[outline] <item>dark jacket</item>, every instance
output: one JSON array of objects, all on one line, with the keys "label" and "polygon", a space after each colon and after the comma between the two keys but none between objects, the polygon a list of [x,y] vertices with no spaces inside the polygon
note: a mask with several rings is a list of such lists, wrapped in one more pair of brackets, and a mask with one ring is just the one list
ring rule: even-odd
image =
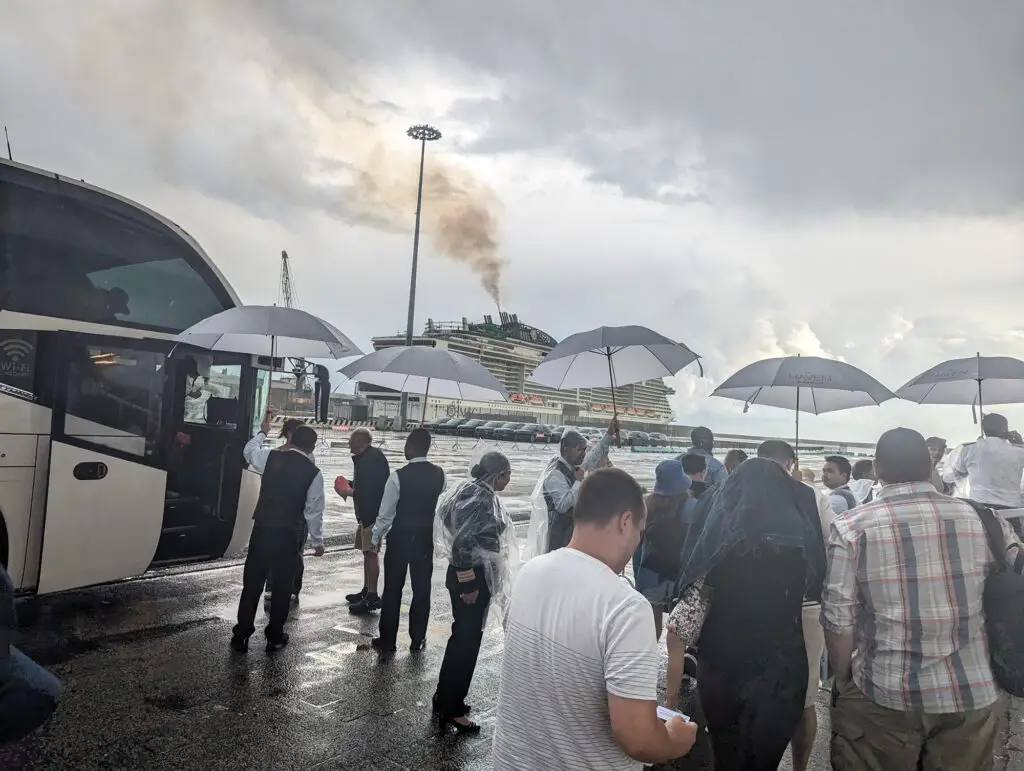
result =
[{"label": "dark jacket", "polygon": [[390,475],[390,468],[386,457],[380,449],[370,446],[361,453],[353,457],[354,474],[352,482],[353,490],[352,498],[357,520],[364,526],[372,525],[377,518],[384,493],[385,486]]},{"label": "dark jacket", "polygon": [[709,573],[730,551],[743,544],[785,548],[800,548],[808,565],[808,585],[807,598],[819,600],[826,570],[824,542],[814,491],[806,485],[793,479],[781,466],[767,459],[753,458],[743,463],[724,484],[711,489],[699,499],[694,523],[690,528],[681,561],[683,567],[678,588],[683,588]]}]

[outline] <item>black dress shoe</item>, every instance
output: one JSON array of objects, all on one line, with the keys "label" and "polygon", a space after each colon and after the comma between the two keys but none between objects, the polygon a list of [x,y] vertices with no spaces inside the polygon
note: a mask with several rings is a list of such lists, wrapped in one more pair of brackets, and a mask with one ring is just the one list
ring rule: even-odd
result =
[{"label": "black dress shoe", "polygon": [[410,645],[410,650],[415,652],[424,650],[426,646],[426,639],[421,639],[419,640],[413,640]]},{"label": "black dress shoe", "polygon": [[246,653],[248,650],[249,636],[244,636],[233,634],[230,643],[230,647],[235,651],[241,653]]},{"label": "black dress shoe", "polygon": [[354,615],[366,615],[379,610],[381,605],[380,598],[376,595],[368,594],[365,598],[349,606],[350,613]]},{"label": "black dress shoe", "polygon": [[266,653],[272,653],[278,651],[288,645],[289,641],[289,635],[286,633],[282,633],[280,638],[273,640],[267,640],[266,647]]},{"label": "black dress shoe", "polygon": [[367,596],[368,590],[364,588],[360,592],[346,595],[345,598],[346,602],[350,605],[361,601]]},{"label": "black dress shoe", "polygon": [[441,732],[445,732],[449,726],[455,729],[456,733],[460,735],[474,735],[479,734],[481,730],[481,726],[472,722],[467,719],[465,723],[457,722],[458,718],[443,717],[439,717],[438,721]]},{"label": "black dress shoe", "polygon": [[393,644],[389,646],[379,637],[371,639],[371,646],[380,653],[394,653],[397,647]]}]

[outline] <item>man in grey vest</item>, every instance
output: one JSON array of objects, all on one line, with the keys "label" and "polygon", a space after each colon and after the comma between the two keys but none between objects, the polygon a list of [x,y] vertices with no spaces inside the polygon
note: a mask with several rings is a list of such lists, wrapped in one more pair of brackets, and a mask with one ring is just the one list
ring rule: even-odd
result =
[{"label": "man in grey vest", "polygon": [[573,528],[573,513],[580,488],[586,472],[593,470],[605,459],[618,430],[617,420],[613,418],[606,433],[598,443],[588,450],[587,441],[580,433],[571,430],[564,433],[560,443],[560,454],[550,461],[544,473],[543,498],[548,510],[548,534],[546,548],[548,552],[567,546],[572,536]]},{"label": "man in grey vest", "polygon": [[231,647],[238,652],[247,652],[249,638],[255,631],[254,622],[260,599],[270,573],[274,576],[268,625],[265,630],[267,652],[273,652],[287,645],[289,637],[284,630],[290,604],[290,593],[307,526],[317,556],[323,556],[323,516],[325,501],[323,477],[311,457],[317,444],[317,433],[308,426],[295,427],[288,449],[276,450],[262,446],[269,424],[269,415],[257,434],[244,448],[243,453],[252,466],[262,474],[260,494],[253,517],[254,523],[243,572],[243,588],[239,603],[237,623],[233,630]]},{"label": "man in grey vest", "polygon": [[389,475],[370,540],[374,549],[379,550],[383,537],[388,536],[383,567],[384,581],[378,637],[372,640],[373,647],[380,653],[390,653],[396,650],[401,601],[407,574],[411,579],[413,597],[409,609],[409,628],[412,650],[420,650],[424,647],[429,617],[434,545],[433,526],[437,502],[446,485],[444,470],[427,460],[432,435],[425,429],[419,428],[410,432],[405,444],[406,465]]},{"label": "man in grey vest", "polygon": [[822,472],[822,482],[829,492],[829,502],[836,514],[840,514],[857,506],[859,502],[849,486],[852,470],[849,460],[842,456],[836,455],[825,456]]}]

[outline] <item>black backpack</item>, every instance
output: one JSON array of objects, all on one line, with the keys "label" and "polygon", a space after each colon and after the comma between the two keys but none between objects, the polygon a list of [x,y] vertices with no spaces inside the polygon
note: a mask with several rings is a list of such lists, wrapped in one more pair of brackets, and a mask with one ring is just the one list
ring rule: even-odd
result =
[{"label": "black backpack", "polygon": [[996,514],[990,508],[968,501],[977,511],[984,526],[989,546],[996,563],[984,582],[983,604],[990,659],[994,677],[1000,687],[1013,696],[1024,697],[1024,614],[1021,610],[1024,605],[1024,552],[1017,543],[1010,546],[1017,551],[1013,567],[1008,569],[1006,557],[1008,549]]}]

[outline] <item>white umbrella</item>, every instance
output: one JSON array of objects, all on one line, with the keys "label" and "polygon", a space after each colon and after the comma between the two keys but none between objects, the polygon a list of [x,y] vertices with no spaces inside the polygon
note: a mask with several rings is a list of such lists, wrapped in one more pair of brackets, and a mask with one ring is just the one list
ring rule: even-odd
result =
[{"label": "white umbrella", "polygon": [[896,392],[897,397],[921,404],[977,405],[982,412],[984,404],[1001,404],[1024,403],[1024,361],[1010,357],[984,357],[979,354],[974,357],[946,361],[915,377]]},{"label": "white umbrella", "polygon": [[446,349],[421,346],[399,346],[382,349],[366,355],[338,370],[346,377],[401,392],[424,395],[421,419],[425,418],[426,397],[431,394],[447,398],[488,401],[506,400],[508,395],[503,385],[482,365],[466,356]]},{"label": "white umbrella", "polygon": [[177,342],[212,350],[282,358],[309,359],[338,359],[363,353],[352,341],[331,324],[313,315],[298,309],[274,306],[240,306],[216,314],[195,324],[175,337]]},{"label": "white umbrella", "polygon": [[777,407],[796,411],[796,444],[799,448],[799,412],[818,414],[864,406],[876,406],[895,396],[885,386],[863,371],[845,362],[818,357],[790,356],[760,360],[742,368],[713,391],[712,395],[739,400],[745,403],[744,412],[753,404]]},{"label": "white umbrella", "polygon": [[601,327],[567,337],[550,351],[529,377],[531,381],[557,389],[598,388],[610,388],[612,393],[613,411],[617,416],[617,407],[614,389],[619,386],[675,375],[694,361],[699,362],[700,357],[686,346],[645,327],[639,326]]}]

